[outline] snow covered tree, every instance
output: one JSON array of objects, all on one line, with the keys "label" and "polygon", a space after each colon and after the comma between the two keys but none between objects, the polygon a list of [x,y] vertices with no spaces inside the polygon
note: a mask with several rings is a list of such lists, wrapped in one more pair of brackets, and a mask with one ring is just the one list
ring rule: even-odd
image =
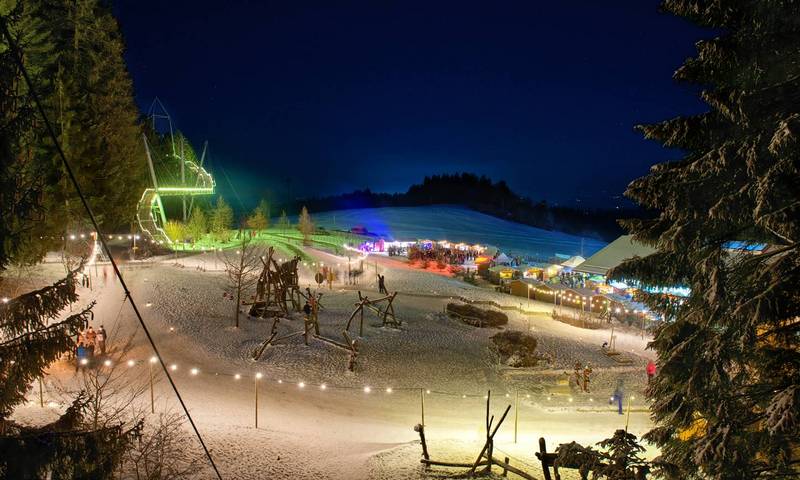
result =
[{"label": "snow covered tree", "polygon": [[298,221],[298,227],[299,231],[303,234],[303,241],[307,246],[310,242],[310,237],[314,230],[314,225],[310,215],[308,212],[307,208],[303,205]]},{"label": "snow covered tree", "polygon": [[233,223],[233,212],[231,208],[227,203],[222,196],[219,196],[211,218],[211,232],[213,233],[217,240],[227,242],[230,237],[230,229]]},{"label": "snow covered tree", "polygon": [[[633,279],[645,285],[668,287],[678,285],[690,286],[691,295],[682,302],[663,294],[640,293],[640,298],[665,319],[650,346],[658,352],[659,374],[648,390],[655,427],[644,437],[659,446],[673,478],[788,478],[800,475],[800,254],[800,3],[784,1],[670,0],[663,2],[664,9],[719,32],[719,36],[697,43],[698,53],[675,72],[675,79],[703,86],[702,98],[710,108],[706,113],[639,127],[646,137],[684,154],[681,160],[652,166],[650,174],[631,183],[626,194],[641,205],[657,212],[656,218],[623,222],[636,239],[659,250],[650,256],[630,260],[611,272],[615,279]],[[770,246],[761,253],[753,253],[742,246],[762,243]]]},{"label": "snow covered tree", "polygon": [[623,429],[615,430],[612,437],[597,443],[599,450],[591,447],[585,447],[575,442],[560,445],[556,450],[557,458],[556,463],[560,466],[568,466],[578,469],[582,478],[589,478],[590,473],[592,479],[627,480],[636,480],[645,479],[652,466],[639,455],[645,450],[639,443],[637,437]]}]

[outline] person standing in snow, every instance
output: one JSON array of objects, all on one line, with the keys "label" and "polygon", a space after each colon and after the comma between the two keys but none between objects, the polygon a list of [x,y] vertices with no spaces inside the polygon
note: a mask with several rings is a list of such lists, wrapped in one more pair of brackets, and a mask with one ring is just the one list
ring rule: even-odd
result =
[{"label": "person standing in snow", "polygon": [[647,363],[646,370],[648,380],[648,384],[650,384],[656,373],[656,367],[655,363],[651,360]]},{"label": "person standing in snow", "polygon": [[93,355],[96,342],[96,338],[97,336],[96,332],[93,327],[89,326],[86,332],[85,336],[87,344],[87,349],[88,347],[91,355]]},{"label": "person standing in snow", "polygon": [[612,403],[616,401],[618,405],[618,414],[621,415],[623,414],[623,396],[624,398],[623,384],[622,380],[619,380],[616,387],[614,392],[610,399],[609,404],[614,404]]},{"label": "person standing in snow", "polygon": [[378,275],[379,291],[379,293],[388,295],[388,292],[385,285],[385,276],[381,275]]},{"label": "person standing in snow", "polygon": [[583,371],[583,390],[585,393],[589,393],[590,376],[592,373],[592,368],[590,363],[587,363],[587,364]]},{"label": "person standing in snow", "polygon": [[101,325],[96,334],[96,338],[97,346],[99,349],[101,355],[105,355],[107,334],[105,329],[103,325]]},{"label": "person standing in snow", "polygon": [[83,343],[79,343],[76,349],[76,373],[84,360],[88,360],[88,350]]}]

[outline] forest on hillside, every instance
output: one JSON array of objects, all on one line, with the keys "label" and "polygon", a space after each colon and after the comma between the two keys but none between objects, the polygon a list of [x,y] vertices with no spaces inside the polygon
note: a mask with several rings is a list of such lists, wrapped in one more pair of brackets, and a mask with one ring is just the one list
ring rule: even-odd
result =
[{"label": "forest on hillside", "polygon": [[554,230],[611,241],[625,232],[616,221],[621,218],[643,218],[646,212],[638,209],[599,209],[566,207],[549,205],[543,201],[536,202],[512,191],[505,181],[494,181],[486,176],[469,173],[456,173],[428,176],[421,183],[413,185],[404,193],[377,193],[367,189],[334,196],[310,198],[299,200],[294,204],[284,208],[288,211],[297,211],[302,203],[312,212],[317,212],[344,209],[435,205],[448,204],[461,205],[480,212],[508,220],[548,230]]}]

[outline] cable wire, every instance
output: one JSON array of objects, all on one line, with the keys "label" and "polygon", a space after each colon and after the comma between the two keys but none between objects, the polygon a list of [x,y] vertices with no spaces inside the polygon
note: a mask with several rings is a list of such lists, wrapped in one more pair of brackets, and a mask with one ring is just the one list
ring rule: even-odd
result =
[{"label": "cable wire", "polygon": [[214,471],[218,479],[222,480],[222,477],[171,376],[139,311],[133,298],[109,249],[104,237],[100,232],[98,223],[82,191],[71,167],[64,153],[59,140],[40,101],[33,83],[24,64],[22,54],[16,42],[9,31],[5,17],[0,16],[0,23],[2,27],[2,32],[8,41],[11,52],[22,73],[32,98],[61,159],[70,180],[77,192],[95,230],[98,238],[108,256],[115,273],[148,340],[166,376]]}]

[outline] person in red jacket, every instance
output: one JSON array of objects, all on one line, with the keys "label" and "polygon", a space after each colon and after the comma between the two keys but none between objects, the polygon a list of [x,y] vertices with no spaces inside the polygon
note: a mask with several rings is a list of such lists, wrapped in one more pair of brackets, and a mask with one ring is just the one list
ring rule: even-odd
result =
[{"label": "person in red jacket", "polygon": [[648,384],[651,382],[656,373],[656,366],[655,364],[651,359],[646,366],[646,371],[648,379]]}]

